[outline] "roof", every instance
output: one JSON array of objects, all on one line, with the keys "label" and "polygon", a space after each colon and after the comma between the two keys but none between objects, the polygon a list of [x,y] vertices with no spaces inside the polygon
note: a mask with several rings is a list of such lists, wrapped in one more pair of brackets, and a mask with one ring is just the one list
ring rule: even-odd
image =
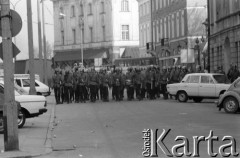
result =
[{"label": "roof", "polygon": [[[61,51],[55,51],[56,55],[54,57],[54,61],[73,61],[80,60],[82,59],[81,56],[82,56],[81,54],[81,50],[65,50]],[[99,48],[101,49],[87,49],[83,51],[83,59],[90,59],[99,58],[107,58],[108,49],[104,48]]]}]

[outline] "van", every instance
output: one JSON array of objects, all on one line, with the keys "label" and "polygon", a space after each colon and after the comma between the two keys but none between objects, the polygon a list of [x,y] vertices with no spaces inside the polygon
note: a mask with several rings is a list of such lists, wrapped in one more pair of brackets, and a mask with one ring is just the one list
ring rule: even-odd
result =
[{"label": "van", "polygon": [[[28,94],[29,94],[30,86],[30,75],[28,74],[14,74],[14,79],[16,84],[20,87]],[[35,86],[37,95],[49,96],[51,93],[50,88],[46,85],[44,83],[40,82],[40,78],[39,75],[36,74],[35,77]],[[0,76],[0,79],[1,77],[3,81],[3,76]]]}]

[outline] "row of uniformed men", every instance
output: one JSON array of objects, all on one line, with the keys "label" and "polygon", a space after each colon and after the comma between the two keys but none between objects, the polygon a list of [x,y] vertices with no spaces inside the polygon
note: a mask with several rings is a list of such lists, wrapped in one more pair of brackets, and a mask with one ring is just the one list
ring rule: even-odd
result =
[{"label": "row of uniformed men", "polygon": [[[187,73],[186,67],[173,67],[169,68],[163,67],[161,71],[159,67],[155,67],[151,66],[146,69],[142,69],[134,68],[136,69],[129,68],[126,74],[123,73],[120,68],[117,68],[109,74],[106,70],[100,70],[100,72],[96,72],[93,68],[90,72],[85,72],[84,69],[75,68],[73,73],[66,71],[64,75],[62,75],[60,70],[56,70],[53,78],[53,86],[56,100],[57,104],[65,102],[69,103],[75,100],[75,102],[86,102],[86,100],[90,100],[91,102],[95,102],[97,98],[105,101],[109,101],[109,88],[112,88],[112,98],[117,101],[123,100],[124,96],[124,88],[127,92],[127,100],[134,100],[134,94],[136,94],[136,98],[140,100],[144,98],[155,99],[161,95],[159,94],[163,94],[165,100],[168,96],[166,86],[169,83],[176,83],[180,81]],[[100,98],[99,95],[99,90],[100,92]]]}]

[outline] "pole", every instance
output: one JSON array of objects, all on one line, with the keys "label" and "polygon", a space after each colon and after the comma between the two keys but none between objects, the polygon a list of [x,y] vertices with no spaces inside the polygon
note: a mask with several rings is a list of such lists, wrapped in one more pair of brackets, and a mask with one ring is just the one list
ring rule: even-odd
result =
[{"label": "pole", "polygon": [[150,0],[150,21],[151,35],[151,47],[153,50],[153,13],[152,4],[152,0]]},{"label": "pole", "polygon": [[81,34],[81,61],[82,59],[81,63],[82,61],[82,66],[84,66],[83,59],[83,37],[84,39],[83,35],[83,31],[82,27],[83,19],[81,19],[80,29],[82,30],[80,30]]},{"label": "pole", "polygon": [[42,38],[41,25],[40,10],[40,0],[37,0],[37,6],[38,22],[38,34],[39,50],[39,59],[40,71],[39,73],[41,81],[43,81],[43,69],[40,68],[43,68],[43,62],[42,57],[43,59],[42,54]]},{"label": "pole", "polygon": [[33,35],[32,18],[32,11],[31,0],[27,0],[27,11],[28,27],[28,46],[29,50],[28,48],[29,54],[29,63],[30,79],[30,89],[29,94],[31,95],[35,95],[36,93],[35,84],[35,80],[34,65],[33,44]]},{"label": "pole", "polygon": [[47,69],[47,57],[46,46],[46,42],[45,27],[45,20],[44,5],[44,0],[42,0],[42,20],[43,34],[43,43],[44,57],[44,65],[43,63],[44,67],[43,65],[44,69],[44,83],[47,84],[47,78],[48,74]]},{"label": "pole", "polygon": [[208,23],[207,27],[208,31],[207,33],[208,33],[207,37],[208,35],[208,72],[210,73],[211,68],[210,63],[210,1],[208,0],[207,3],[208,3],[207,6],[208,22]]},{"label": "pole", "polygon": [[14,69],[13,59],[12,38],[10,27],[10,1],[8,0],[1,0],[1,17],[2,39],[2,49],[3,53],[4,73],[4,100],[3,113],[4,135],[4,145],[5,151],[10,151],[19,150],[18,128],[17,121],[17,109],[18,109],[15,101],[14,88],[14,77],[13,73]]}]

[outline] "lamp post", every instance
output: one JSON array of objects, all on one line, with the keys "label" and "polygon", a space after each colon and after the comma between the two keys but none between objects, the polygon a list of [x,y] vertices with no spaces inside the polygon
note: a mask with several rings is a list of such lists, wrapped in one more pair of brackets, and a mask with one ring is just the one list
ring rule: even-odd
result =
[{"label": "lamp post", "polygon": [[82,66],[84,66],[83,59],[83,37],[84,39],[83,31],[82,27],[84,27],[84,20],[81,16],[80,19],[80,24],[79,22],[80,27],[80,31],[81,43],[81,58]]}]

